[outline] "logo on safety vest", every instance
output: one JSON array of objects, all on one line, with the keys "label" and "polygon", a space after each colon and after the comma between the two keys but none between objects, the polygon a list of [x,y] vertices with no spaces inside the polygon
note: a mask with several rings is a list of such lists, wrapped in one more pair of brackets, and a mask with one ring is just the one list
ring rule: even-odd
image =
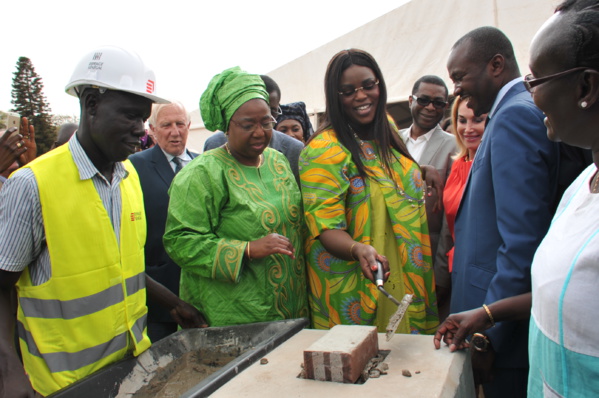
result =
[{"label": "logo on safety vest", "polygon": [[137,221],[142,219],[142,213],[140,212],[132,212],[130,217],[131,221]]}]

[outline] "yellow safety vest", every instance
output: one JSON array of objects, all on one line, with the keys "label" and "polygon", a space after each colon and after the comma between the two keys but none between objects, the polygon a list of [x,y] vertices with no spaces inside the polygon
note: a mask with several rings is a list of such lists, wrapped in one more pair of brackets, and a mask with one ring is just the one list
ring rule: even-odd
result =
[{"label": "yellow safety vest", "polygon": [[143,249],[146,237],[146,224],[142,193],[137,173],[129,161],[124,162],[129,175],[120,184],[122,203],[120,248],[109,217],[91,179],[82,180],[66,144],[26,165],[34,172],[37,181],[52,274],[49,281],[37,286],[32,285],[28,267],[23,273],[17,284],[18,300],[18,330],[25,369],[35,390],[44,395],[50,394],[122,358],[129,352],[138,355],[152,345],[146,334],[146,318],[147,314]]}]

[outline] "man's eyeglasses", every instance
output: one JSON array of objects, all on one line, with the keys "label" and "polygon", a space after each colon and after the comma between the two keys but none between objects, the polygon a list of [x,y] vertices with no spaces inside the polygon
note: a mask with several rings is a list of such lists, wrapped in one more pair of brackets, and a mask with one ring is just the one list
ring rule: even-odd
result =
[{"label": "man's eyeglasses", "polygon": [[432,100],[428,98],[418,97],[414,95],[411,95],[412,99],[416,101],[420,106],[425,107],[432,103],[435,109],[442,109],[446,107],[448,103],[448,102],[440,100]]},{"label": "man's eyeglasses", "polygon": [[339,91],[338,92],[339,95],[342,95],[346,97],[350,97],[356,94],[359,90],[365,91],[370,91],[374,89],[379,83],[379,80],[375,80],[377,81],[372,81],[368,82],[361,87],[356,88],[346,87],[348,88],[343,88]]},{"label": "man's eyeglasses", "polygon": [[525,88],[531,93],[535,92],[533,88],[548,81],[568,75],[572,73],[588,69],[592,69],[588,67],[577,67],[565,71],[543,77],[539,78],[534,78],[532,74],[529,74],[524,77],[524,82]]},{"label": "man's eyeglasses", "polygon": [[250,122],[240,123],[232,119],[229,120],[234,123],[242,129],[245,133],[250,134],[254,133],[259,125],[265,131],[269,131],[273,129],[276,125],[276,121],[271,115],[271,120],[261,123],[254,123]]},{"label": "man's eyeglasses", "polygon": [[277,117],[283,114],[283,112],[280,106],[276,107],[278,108],[270,108],[272,116],[276,118]]}]

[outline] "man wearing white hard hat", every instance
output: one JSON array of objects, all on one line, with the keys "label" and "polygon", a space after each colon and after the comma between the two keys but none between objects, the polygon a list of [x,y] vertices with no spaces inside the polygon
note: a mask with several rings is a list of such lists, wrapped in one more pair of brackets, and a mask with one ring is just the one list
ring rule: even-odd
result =
[{"label": "man wearing white hard hat", "polygon": [[[18,171],[6,182],[0,194],[0,298],[0,382],[7,397],[33,397],[33,390],[46,396],[130,354],[138,355],[151,345],[146,333],[146,292],[172,310],[173,315],[183,327],[205,326],[205,321],[198,311],[144,274],[144,246],[146,238],[146,225],[142,193],[137,174],[127,158],[134,151],[144,133],[144,123],[150,114],[152,103],[169,103],[155,94],[155,77],[137,55],[117,47],[106,46],[87,54],[77,66],[66,88],[68,93],[79,97],[81,109],[80,127],[67,144],[45,154]],[[24,369],[12,345],[15,317]]]}]

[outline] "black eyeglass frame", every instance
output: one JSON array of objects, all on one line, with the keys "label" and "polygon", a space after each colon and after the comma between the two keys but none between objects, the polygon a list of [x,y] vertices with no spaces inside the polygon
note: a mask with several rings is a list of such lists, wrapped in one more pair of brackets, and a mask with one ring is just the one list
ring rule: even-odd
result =
[{"label": "black eyeglass frame", "polygon": [[434,108],[438,109],[442,109],[446,107],[448,103],[447,101],[442,101],[437,99],[435,100],[427,98],[418,97],[415,95],[411,95],[412,99],[416,101],[420,106],[425,107],[432,103]]},{"label": "black eyeglass frame", "polygon": [[539,85],[552,80],[558,78],[568,75],[575,72],[586,70],[592,68],[586,67],[577,67],[565,71],[546,76],[538,78],[534,78],[533,74],[529,74],[524,77],[524,84],[526,89],[531,93],[533,92],[535,87]]}]

